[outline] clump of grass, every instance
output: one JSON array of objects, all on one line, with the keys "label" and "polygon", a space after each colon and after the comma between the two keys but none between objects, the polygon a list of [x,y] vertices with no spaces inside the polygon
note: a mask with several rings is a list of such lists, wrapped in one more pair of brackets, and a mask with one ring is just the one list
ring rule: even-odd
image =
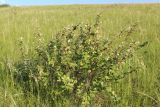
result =
[{"label": "clump of grass", "polygon": [[20,85],[25,93],[25,97],[30,97],[30,94],[34,95],[37,99],[44,104],[44,105],[48,103],[52,106],[56,106],[59,104],[63,105],[69,102],[73,104],[86,106],[90,106],[94,105],[101,106],[106,104],[106,101],[111,102],[115,102],[119,101],[119,98],[111,87],[112,83],[124,78],[128,74],[133,72],[137,70],[137,67],[133,65],[134,61],[135,50],[138,49],[138,43],[132,40],[130,36],[133,31],[134,31],[135,25],[134,25],[123,31],[112,42],[111,40],[102,38],[99,32],[100,16],[98,15],[94,24],[83,24],[73,25],[66,27],[56,35],[54,39],[44,46],[40,45],[39,44],[35,50],[35,54],[29,56],[24,52],[23,43],[21,40],[20,44],[21,46],[20,51],[22,52],[22,56],[20,60],[14,64],[14,77],[15,85]]}]

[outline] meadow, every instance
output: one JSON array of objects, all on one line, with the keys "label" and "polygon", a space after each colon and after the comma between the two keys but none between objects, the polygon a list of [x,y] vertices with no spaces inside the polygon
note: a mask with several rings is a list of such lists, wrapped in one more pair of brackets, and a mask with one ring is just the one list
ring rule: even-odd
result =
[{"label": "meadow", "polygon": [[[8,67],[12,67],[12,63],[16,62],[21,58],[19,48],[18,41],[22,39],[24,40],[25,47],[27,51],[32,51],[34,48],[35,35],[38,33],[44,38],[45,44],[54,37],[54,35],[68,25],[77,24],[82,22],[85,23],[93,23],[97,14],[101,13],[101,23],[100,27],[101,31],[101,35],[112,38],[116,35],[123,29],[135,23],[137,24],[135,33],[132,35],[132,39],[141,42],[145,42],[148,44],[141,49],[137,51],[138,59],[142,60],[141,65],[141,69],[126,76],[122,79],[112,85],[112,87],[120,98],[119,102],[106,104],[102,106],[113,107],[159,107],[160,105],[160,44],[160,4],[115,4],[113,5],[74,5],[52,6],[41,6],[19,7],[0,7],[0,107],[30,107],[35,106],[44,107],[50,104],[42,105],[43,103],[37,99],[34,95],[26,99],[22,90],[20,86],[15,88],[15,86],[13,78],[10,74]],[[64,106],[72,106],[69,102]]]}]

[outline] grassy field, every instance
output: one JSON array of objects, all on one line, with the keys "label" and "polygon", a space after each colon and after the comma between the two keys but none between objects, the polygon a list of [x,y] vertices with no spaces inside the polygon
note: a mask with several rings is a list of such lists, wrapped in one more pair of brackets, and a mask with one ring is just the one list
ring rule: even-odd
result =
[{"label": "grassy field", "polygon": [[[94,21],[97,14],[102,12],[101,21],[102,21],[101,28],[101,33],[107,37],[112,37],[118,33],[124,28],[132,24],[137,23],[137,30],[133,38],[138,41],[143,42],[148,41],[148,45],[142,49],[138,51],[139,59],[143,60],[142,69],[137,72],[133,73],[126,77],[118,83],[113,85],[116,92],[121,98],[120,102],[113,106],[112,104],[107,106],[114,107],[114,106],[121,107],[160,107],[160,49],[160,4],[135,4],[131,5],[128,4],[124,5],[74,5],[58,6],[16,7],[6,7],[0,8],[0,73],[0,107],[20,107],[25,106],[27,107],[34,106],[35,102],[38,102],[34,96],[29,99],[25,99],[22,92],[20,88],[16,89],[13,84],[12,79],[5,71],[8,71],[4,63],[7,59],[7,64],[17,61],[19,58],[19,54],[17,42],[23,36],[26,47],[33,47],[34,49],[33,42],[35,37],[35,33],[41,32],[46,41],[48,41],[59,31],[64,27],[68,25],[75,24],[82,22],[87,23],[91,23]],[[39,102],[39,106],[42,106],[40,102]]]}]

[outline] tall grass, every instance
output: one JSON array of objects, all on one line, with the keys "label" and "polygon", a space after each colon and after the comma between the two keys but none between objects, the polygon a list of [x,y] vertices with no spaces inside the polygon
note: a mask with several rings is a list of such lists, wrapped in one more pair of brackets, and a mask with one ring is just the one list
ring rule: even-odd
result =
[{"label": "tall grass", "polygon": [[[148,107],[156,107],[160,106],[160,83],[160,66],[160,56],[159,58],[160,50],[160,39],[159,35],[160,33],[159,29],[160,25],[160,4],[150,4],[146,5],[145,4],[141,5],[94,5],[92,6],[88,5],[66,6],[57,6],[35,7],[16,7],[0,8],[0,47],[1,51],[0,56],[0,70],[1,74],[0,85],[0,100],[1,98],[0,106],[30,106],[41,105],[41,101],[37,101],[35,97],[31,95],[27,100],[24,97],[22,89],[20,87],[15,89],[12,76],[10,78],[10,73],[4,65],[4,61],[10,68],[12,63],[20,60],[20,54],[17,50],[18,40],[20,37],[24,38],[24,43],[27,51],[33,51],[34,45],[33,43],[36,32],[40,31],[46,42],[51,39],[53,35],[65,26],[69,24],[82,22],[87,23],[92,23],[96,14],[103,11],[102,24],[101,28],[102,30],[101,35],[109,35],[110,39],[115,37],[111,35],[117,35],[117,32],[120,32],[123,28],[136,22],[138,23],[138,29],[133,38],[142,41],[148,41],[148,45],[141,50],[138,51],[139,59],[143,60],[142,67],[143,69],[139,70],[139,72],[135,72],[131,75],[125,77],[125,79],[119,81],[112,86],[116,92],[120,97],[120,102],[115,105],[118,106],[130,106],[137,107],[141,106]],[[32,45],[33,48],[29,49]],[[112,104],[107,106],[113,106]]]}]

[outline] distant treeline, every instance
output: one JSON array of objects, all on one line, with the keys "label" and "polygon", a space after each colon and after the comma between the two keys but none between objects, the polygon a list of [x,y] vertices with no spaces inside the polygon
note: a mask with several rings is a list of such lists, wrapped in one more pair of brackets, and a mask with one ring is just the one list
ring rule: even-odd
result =
[{"label": "distant treeline", "polygon": [[10,7],[10,5],[8,4],[0,4],[0,7]]}]

